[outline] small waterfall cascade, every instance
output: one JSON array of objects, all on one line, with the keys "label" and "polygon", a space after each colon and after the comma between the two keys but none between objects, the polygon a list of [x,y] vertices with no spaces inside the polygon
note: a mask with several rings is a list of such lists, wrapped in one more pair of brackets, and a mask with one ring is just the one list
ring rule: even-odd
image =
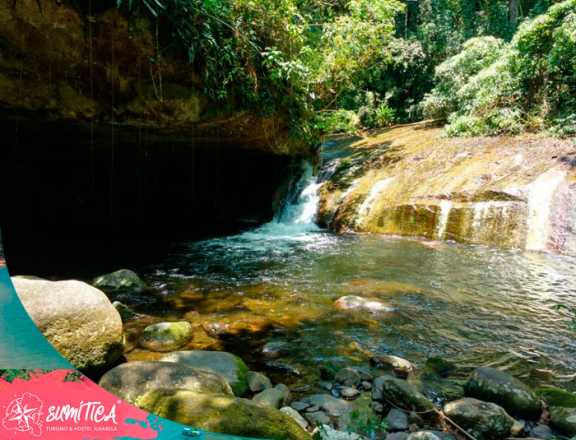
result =
[{"label": "small waterfall cascade", "polygon": [[394,177],[389,177],[378,181],[373,185],[368,194],[364,200],[359,206],[357,212],[357,224],[361,224],[367,218],[370,213],[372,206],[375,202],[379,196],[391,183],[394,179]]},{"label": "small waterfall cascade", "polygon": [[446,231],[449,217],[450,211],[452,207],[452,202],[448,200],[442,200],[439,205],[440,210],[437,223],[436,224],[436,239],[441,240],[445,238]]},{"label": "small waterfall cascade", "polygon": [[528,204],[526,249],[536,251],[546,251],[551,231],[551,214],[554,197],[557,190],[564,180],[566,176],[566,171],[557,169],[552,169],[540,175],[529,185]]}]

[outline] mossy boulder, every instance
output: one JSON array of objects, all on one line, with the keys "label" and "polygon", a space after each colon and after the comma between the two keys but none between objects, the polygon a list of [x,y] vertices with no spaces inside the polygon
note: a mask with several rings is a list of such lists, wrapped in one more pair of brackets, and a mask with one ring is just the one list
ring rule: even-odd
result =
[{"label": "mossy boulder", "polygon": [[492,368],[482,367],[474,370],[464,388],[466,396],[495,403],[503,407],[510,414],[521,417],[531,419],[535,419],[539,417],[542,411],[541,401],[537,396],[527,385],[505,372]]},{"label": "mossy boulder", "polygon": [[160,416],[186,425],[190,425],[208,431],[233,435],[263,438],[274,440],[311,440],[311,436],[294,420],[286,414],[273,408],[259,406],[249,400],[227,396],[203,394],[186,390],[174,390],[158,389],[146,393],[135,402],[138,407]]},{"label": "mossy boulder", "polygon": [[565,435],[572,437],[576,435],[576,408],[551,407],[549,408],[550,416],[550,423],[552,427],[560,432]]},{"label": "mossy boulder", "polygon": [[422,394],[415,386],[408,382],[388,375],[377,377],[373,382],[372,395],[372,399],[378,401],[388,404],[394,405],[405,410],[424,411],[434,411],[434,406],[432,401]]},{"label": "mossy boulder", "polygon": [[510,436],[512,427],[514,424],[514,419],[507,413],[505,409],[494,403],[481,401],[473,398],[465,398],[453,402],[447,403],[444,407],[444,413],[473,436],[479,440],[491,440],[502,439]]},{"label": "mossy boulder", "polygon": [[145,328],[139,339],[140,346],[149,350],[162,352],[166,352],[176,350],[184,345],[191,340],[193,333],[193,326],[187,321],[180,321],[178,322],[163,322],[150,325]]},{"label": "mossy boulder", "polygon": [[244,395],[248,389],[248,368],[243,360],[231,353],[225,352],[197,350],[181,351],[171,353],[164,356],[159,360],[166,362],[177,362],[195,368],[206,369],[214,372],[224,377],[230,385],[235,395],[240,396]]},{"label": "mossy boulder", "polygon": [[192,368],[182,364],[153,361],[136,361],[126,363],[116,367],[104,374],[100,380],[99,385],[114,394],[130,402],[134,401],[149,391],[156,389],[183,389],[197,393],[207,393],[233,396],[232,390],[224,378],[211,371]]},{"label": "mossy boulder", "polygon": [[123,353],[123,329],[120,315],[103,292],[83,282],[74,280],[60,281],[50,281],[31,278],[13,277],[12,282],[23,305],[34,322],[54,347],[78,369],[97,369],[105,367],[117,361]]},{"label": "mossy boulder", "polygon": [[92,285],[108,293],[129,292],[137,293],[143,291],[146,287],[146,285],[135,272],[127,269],[121,269],[114,272],[102,275],[94,279]]}]

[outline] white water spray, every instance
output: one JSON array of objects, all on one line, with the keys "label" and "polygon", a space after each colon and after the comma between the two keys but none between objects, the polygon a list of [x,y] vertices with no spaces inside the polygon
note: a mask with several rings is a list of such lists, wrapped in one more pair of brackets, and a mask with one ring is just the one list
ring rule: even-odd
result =
[{"label": "white water spray", "polygon": [[436,226],[436,239],[440,240],[444,239],[447,227],[450,211],[452,207],[452,202],[448,200],[442,200],[439,206],[440,208],[440,212]]},{"label": "white water spray", "polygon": [[527,232],[526,250],[546,251],[551,231],[550,218],[554,196],[558,188],[564,180],[566,176],[566,171],[556,169],[552,169],[540,175],[534,182],[529,185],[528,205]]},{"label": "white water spray", "polygon": [[357,212],[357,223],[360,223],[366,219],[370,213],[372,206],[375,202],[378,197],[390,184],[394,179],[394,177],[389,177],[384,179],[377,181],[372,187],[370,191],[364,200],[359,206]]},{"label": "white water spray", "polygon": [[315,225],[316,218],[318,213],[319,195],[318,191],[321,185],[314,174],[312,166],[306,162],[303,166],[302,174],[294,186],[292,193],[288,195],[287,200],[274,218],[274,222],[284,224],[307,225]]}]

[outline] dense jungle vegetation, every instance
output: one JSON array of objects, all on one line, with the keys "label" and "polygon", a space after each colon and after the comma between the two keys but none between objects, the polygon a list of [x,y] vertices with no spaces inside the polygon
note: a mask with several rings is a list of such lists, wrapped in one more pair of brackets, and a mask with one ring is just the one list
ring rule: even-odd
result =
[{"label": "dense jungle vegetation", "polygon": [[155,23],[159,37],[159,53],[176,52],[185,57],[202,72],[205,91],[215,101],[264,112],[285,111],[299,135],[314,137],[320,132],[354,131],[427,118],[447,119],[447,132],[452,135],[477,135],[549,130],[563,136],[576,133],[576,0],[557,1],[551,0],[118,0],[118,7],[126,14],[146,16]]}]

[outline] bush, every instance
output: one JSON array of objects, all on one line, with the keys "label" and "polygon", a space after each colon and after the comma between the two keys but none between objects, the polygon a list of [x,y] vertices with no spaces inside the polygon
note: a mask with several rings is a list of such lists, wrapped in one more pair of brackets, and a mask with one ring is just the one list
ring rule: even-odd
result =
[{"label": "bush", "polygon": [[321,133],[329,133],[327,134],[342,133],[351,134],[356,132],[360,124],[359,118],[355,111],[340,109],[338,110],[322,112],[318,113],[315,119],[315,128]]}]

